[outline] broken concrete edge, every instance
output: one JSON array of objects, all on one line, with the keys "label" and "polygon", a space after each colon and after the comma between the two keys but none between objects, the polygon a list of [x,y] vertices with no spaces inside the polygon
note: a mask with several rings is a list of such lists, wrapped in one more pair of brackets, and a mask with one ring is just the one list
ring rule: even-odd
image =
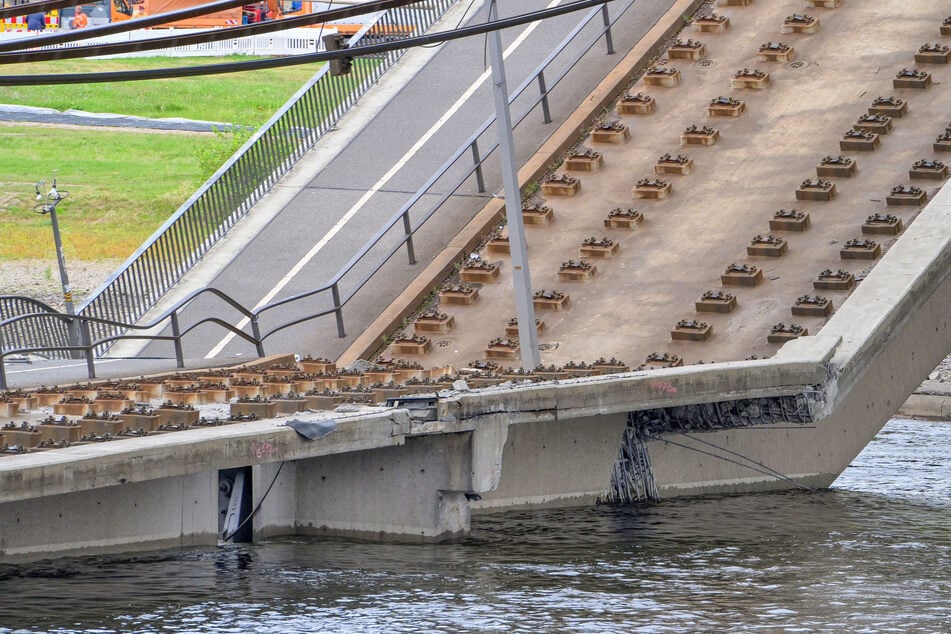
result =
[{"label": "broken concrete edge", "polygon": [[64,494],[236,467],[282,462],[403,445],[408,437],[437,434],[478,433],[487,425],[504,426],[550,420],[564,421],[581,416],[598,415],[726,400],[806,394],[821,400],[822,388],[819,384],[828,376],[824,364],[808,361],[779,363],[769,360],[759,360],[631,373],[522,385],[513,384],[445,395],[438,401],[440,420],[414,423],[411,410],[368,406],[351,412],[331,411],[294,414],[293,418],[314,421],[333,421],[339,425],[335,431],[315,441],[306,440],[277,418],[126,440],[120,442],[88,444],[46,452],[5,457],[0,463],[0,503]]},{"label": "broken concrete edge", "polygon": [[[660,51],[666,49],[670,39],[691,22],[690,18],[705,4],[705,0],[678,0],[654,25],[528,161],[519,171],[518,180],[520,188],[539,179],[550,170],[550,166],[579,141],[610,104],[619,97],[650,64]],[[503,199],[492,199],[484,207],[408,286],[394,301],[337,359],[338,366],[345,366],[359,359],[370,359],[382,347],[387,336],[417,310],[422,302],[432,293],[434,288],[451,274],[456,263],[483,241],[484,237],[494,229],[504,217],[505,203]]]},{"label": "broken concrete edge", "polygon": [[[838,337],[815,337],[810,347],[821,354],[812,358],[786,361],[754,360],[579,378],[534,384],[500,386],[450,394],[439,400],[440,420],[414,424],[409,410],[365,406],[354,412],[299,413],[293,417],[311,420],[332,420],[339,424],[338,430],[316,441],[305,441],[279,418],[104,444],[86,445],[49,452],[9,457],[0,462],[0,503],[126,484],[233,467],[299,460],[327,455],[402,445],[408,436],[474,432],[487,424],[520,424],[544,421],[567,421],[581,417],[734,400],[802,394],[819,418],[826,412],[826,400],[838,391],[825,360],[833,355],[840,342]],[[937,396],[923,405],[913,397],[908,402],[925,418],[948,418],[951,414],[951,396]],[[170,453],[179,457],[168,461]]]},{"label": "broken concrete edge", "polygon": [[438,414],[440,422],[477,422],[484,417],[505,412],[511,425],[542,420],[552,421],[723,401],[805,394],[817,404],[816,414],[824,413],[828,393],[834,393],[826,360],[833,353],[838,340],[823,339],[828,348],[819,358],[782,361],[758,360],[689,366],[553,381],[534,384],[492,386],[471,392],[456,393],[440,400]]}]

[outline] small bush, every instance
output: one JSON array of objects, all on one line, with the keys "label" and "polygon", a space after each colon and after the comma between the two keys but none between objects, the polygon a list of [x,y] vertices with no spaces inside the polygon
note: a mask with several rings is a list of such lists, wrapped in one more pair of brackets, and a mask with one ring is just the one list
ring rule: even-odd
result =
[{"label": "small bush", "polygon": [[200,170],[204,173],[211,174],[218,170],[252,135],[252,131],[242,128],[230,128],[225,130],[215,129],[215,137],[213,141],[199,146],[195,152],[195,156],[199,163]]}]

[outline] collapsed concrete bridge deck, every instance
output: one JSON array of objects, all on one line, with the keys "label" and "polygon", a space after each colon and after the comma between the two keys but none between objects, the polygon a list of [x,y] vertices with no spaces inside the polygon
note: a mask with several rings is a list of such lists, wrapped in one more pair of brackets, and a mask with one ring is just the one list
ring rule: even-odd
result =
[{"label": "collapsed concrete bridge deck", "polygon": [[[717,220],[730,226],[722,261],[701,252],[690,279],[675,280],[676,292],[658,291],[656,324],[642,327],[644,350],[664,347],[691,362],[699,344],[720,362],[458,392],[437,399],[434,416],[414,419],[412,410],[371,408],[297,415],[299,419],[332,421],[337,430],[317,440],[304,440],[279,418],[8,457],[0,459],[0,556],[7,562],[61,555],[214,543],[219,538],[218,481],[222,469],[247,469],[250,476],[255,538],[291,533],[417,540],[446,539],[464,535],[471,512],[545,505],[585,504],[610,497],[623,436],[631,429],[649,457],[651,485],[661,497],[829,485],[951,348],[951,332],[946,307],[951,304],[951,189],[928,187],[928,204],[902,217],[904,230],[847,296],[837,296],[834,312],[814,319],[810,334],[779,346],[766,344],[762,326],[774,323],[821,268],[831,268],[836,256],[818,255],[839,232],[859,230],[872,202],[902,181],[910,159],[924,158],[946,123],[937,85],[911,98],[907,120],[899,121],[854,176],[846,177],[835,201],[809,203],[815,224],[782,259],[783,273],[744,297],[742,310],[719,321],[713,340],[669,343],[669,326],[718,278],[725,261],[742,258],[748,232],[730,223],[762,218],[790,197],[829,148],[803,143],[821,137],[831,144],[898,71],[924,42],[935,39],[940,21],[929,4],[919,14],[904,7],[892,26],[913,23],[901,48],[872,47],[885,36],[872,29],[839,83],[853,92],[839,96],[827,114],[814,113],[793,132],[790,111],[818,93],[819,85],[793,90],[795,97],[755,95],[761,113],[748,112],[730,123],[736,144],[723,161],[709,161],[716,146],[700,148],[708,162],[692,175],[736,186],[683,197],[678,187],[669,200],[654,201],[649,224],[630,235],[639,240],[657,228],[680,245],[705,226],[703,210],[713,208]],[[576,343],[559,345],[548,361],[624,353],[596,347],[609,339],[640,343],[638,332],[623,332],[631,307],[612,322],[621,333],[600,331],[597,301],[577,303],[557,328],[577,331]],[[659,118],[668,147],[646,147],[635,153],[642,169],[604,180],[603,189],[622,188],[625,195],[683,131],[684,121],[671,114]],[[792,13],[791,4],[762,2],[730,9],[734,30],[745,19],[777,28],[774,14]],[[505,326],[504,293],[488,286],[482,302],[482,323]],[[560,262],[559,241],[572,246],[589,231],[587,224],[546,237],[547,257]],[[883,59],[880,84],[860,91],[858,63],[867,57],[876,66]],[[824,28],[851,11],[872,10],[867,4],[848,3],[823,16]],[[479,356],[487,328],[481,328],[461,357]],[[704,124],[696,109],[718,95],[704,94],[682,106]],[[584,214],[580,196],[577,208],[561,214],[549,230]],[[749,55],[749,47],[723,45],[716,55]],[[726,332],[748,348],[726,355]],[[680,210],[697,203],[698,230]],[[892,2],[876,3],[882,28]],[[680,68],[699,82],[704,65]],[[751,143],[774,162],[748,157]],[[606,292],[593,281],[579,293]],[[755,31],[747,44],[763,39],[765,31]],[[775,102],[780,114],[763,114]]]}]

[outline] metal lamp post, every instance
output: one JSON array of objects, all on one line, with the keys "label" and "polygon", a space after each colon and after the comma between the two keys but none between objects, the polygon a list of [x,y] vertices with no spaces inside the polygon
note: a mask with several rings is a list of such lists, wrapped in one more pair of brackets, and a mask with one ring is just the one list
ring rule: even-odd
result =
[{"label": "metal lamp post", "polygon": [[[518,324],[521,362],[524,369],[531,370],[541,364],[530,275],[521,206],[521,196],[518,184],[517,165],[514,149],[514,141],[505,74],[500,32],[496,30],[487,34],[492,71],[496,112],[496,124],[499,136],[503,183],[510,242],[510,254],[513,271],[513,283]],[[497,0],[490,0],[487,18],[491,21],[498,18]]]},{"label": "metal lamp post", "polygon": [[[66,314],[72,317],[75,313],[71,286],[68,279],[56,211],[56,206],[70,195],[65,191],[58,191],[56,185],[56,180],[54,177],[50,190],[45,196],[40,191],[40,187],[46,183],[41,180],[35,186],[37,204],[33,208],[34,212],[44,215],[49,214],[51,219],[59,271],[63,290],[63,296]],[[78,323],[74,318],[67,321],[68,342],[69,346],[78,346],[80,341],[78,329]],[[79,358],[79,351],[72,351],[69,355],[73,358]]]}]

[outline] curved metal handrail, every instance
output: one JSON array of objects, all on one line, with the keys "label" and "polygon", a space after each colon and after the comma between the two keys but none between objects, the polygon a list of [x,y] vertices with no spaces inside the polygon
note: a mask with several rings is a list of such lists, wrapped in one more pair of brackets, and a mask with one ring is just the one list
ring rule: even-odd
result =
[{"label": "curved metal handrail", "polygon": [[53,313],[58,312],[57,309],[37,299],[21,295],[0,295],[0,305],[9,300],[15,300],[30,304],[33,304],[45,311],[51,312]]},{"label": "curved metal handrail", "polygon": [[[79,322],[82,341],[81,345],[60,345],[30,346],[0,351],[0,389],[6,389],[7,385],[3,361],[9,356],[56,351],[68,353],[79,352],[85,357],[89,378],[95,378],[94,352],[97,347],[123,340],[171,341],[174,345],[177,368],[184,368],[184,358],[182,342],[184,337],[204,324],[215,324],[254,345],[259,356],[264,356],[263,340],[257,329],[257,315],[221,290],[209,287],[194,292],[147,324],[129,324],[108,319],[82,315],[70,315],[59,312],[32,313],[13,317],[0,321],[0,333],[4,328],[24,322],[56,319]],[[205,317],[183,329],[178,325],[178,314],[188,303],[204,294],[210,294],[220,299],[252,321],[251,334],[218,317]],[[124,334],[112,335],[91,339],[89,335],[91,324],[112,326]],[[169,321],[173,334],[137,334],[163,325]]]},{"label": "curved metal handrail", "polygon": [[[184,367],[181,339],[205,323],[218,325],[256,346],[258,356],[264,356],[263,341],[281,331],[332,313],[336,315],[339,336],[345,336],[342,310],[393,256],[405,246],[408,251],[410,265],[415,263],[412,242],[413,236],[474,173],[479,177],[480,191],[485,191],[482,186],[481,166],[498,147],[498,141],[491,144],[484,156],[479,156],[477,144],[496,120],[492,115],[467,140],[371,238],[368,242],[341,267],[328,282],[319,287],[271,302],[257,309],[249,309],[220,289],[208,287],[194,291],[147,324],[135,324],[87,315],[68,316],[62,313],[39,313],[0,321],[0,333],[7,324],[26,317],[76,319],[81,322],[84,339],[83,346],[34,347],[0,351],[0,389],[7,387],[1,360],[10,355],[52,350],[79,350],[86,355],[90,378],[94,378],[93,352],[98,346],[125,339],[146,339],[154,341],[172,341],[175,346],[178,368]],[[610,39],[612,26],[637,0],[628,0],[611,20],[606,5],[590,11],[563,40],[508,97],[511,104],[535,82],[539,83],[540,91],[514,122],[517,126],[542,103],[548,123],[548,93],[563,81],[584,55],[602,39],[606,40],[609,54],[613,52]],[[251,334],[217,317],[204,317],[182,330],[178,324],[178,316],[186,305],[205,294],[210,294],[220,299],[249,320],[252,330]],[[332,306],[277,325],[262,334],[259,327],[260,316],[284,305],[294,304],[329,291],[332,296]],[[543,80],[545,70],[599,13],[604,16],[604,25],[590,43],[582,49],[547,89]],[[456,184],[438,199],[422,216],[411,223],[408,212],[471,148],[475,160],[457,180]],[[405,234],[381,256],[376,265],[361,276],[353,288],[341,298],[340,284],[401,220],[404,224]],[[164,326],[171,323],[172,335],[123,334],[103,336],[91,341],[88,336],[89,324],[98,323],[138,332]]]},{"label": "curved metal handrail", "polygon": [[[79,306],[77,312],[84,315],[110,318],[119,323],[136,321],[146,314],[171,287],[248,213],[252,207],[337,121],[382,75],[401,55],[401,51],[368,55],[369,63],[356,66],[358,71],[346,76],[331,76],[326,64],[232,155],[173,215]],[[434,0],[430,3],[383,12],[351,38],[350,44],[356,51],[365,37],[371,44],[383,33],[406,37],[408,25],[415,33],[427,30],[456,0]]]}]

